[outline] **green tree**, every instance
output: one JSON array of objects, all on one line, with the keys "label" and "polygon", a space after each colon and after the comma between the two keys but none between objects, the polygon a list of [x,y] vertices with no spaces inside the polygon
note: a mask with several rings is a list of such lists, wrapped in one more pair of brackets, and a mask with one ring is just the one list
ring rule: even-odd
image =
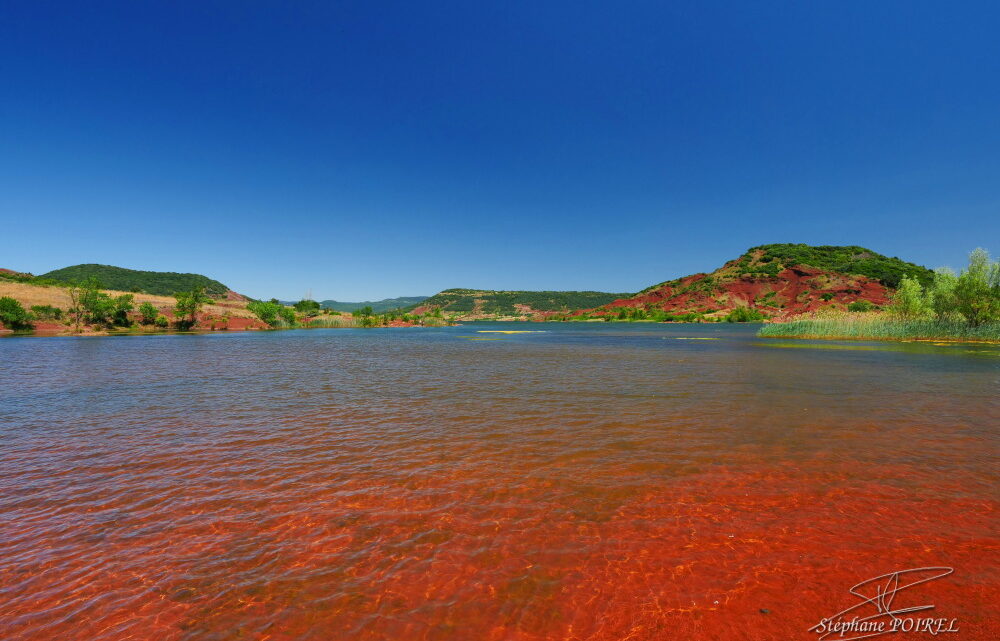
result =
[{"label": "green tree", "polygon": [[1000,321],[1000,263],[991,260],[988,252],[980,247],[970,253],[968,266],[957,279],[954,290],[957,310],[964,316],[970,325],[979,326],[985,323]]},{"label": "green tree", "polygon": [[0,322],[7,328],[13,330],[32,329],[31,317],[19,302],[13,297],[0,297]]},{"label": "green tree", "polygon": [[204,304],[208,303],[211,299],[206,295],[204,287],[198,286],[189,291],[179,292],[174,295],[176,302],[174,309],[174,313],[177,318],[177,322],[179,326],[187,328],[193,327],[197,321],[197,316]]},{"label": "green tree", "polygon": [[128,314],[134,310],[134,294],[123,294],[111,299],[111,309],[110,313],[112,324],[119,326],[126,326],[130,324]]},{"label": "green tree", "polygon": [[955,288],[957,284],[957,277],[953,270],[945,267],[935,270],[934,279],[926,291],[926,304],[939,320],[944,320],[958,311],[958,303],[955,293]]},{"label": "green tree", "polygon": [[79,305],[82,309],[85,321],[94,325],[105,325],[110,324],[115,305],[110,296],[102,291],[102,283],[95,277],[88,277],[80,286]]},{"label": "green tree", "polygon": [[67,312],[72,315],[76,333],[80,333],[83,314],[83,309],[81,304],[82,292],[83,291],[79,284],[75,282],[70,282],[67,287],[66,290],[71,302],[71,305]]},{"label": "green tree", "polygon": [[922,286],[915,278],[904,276],[900,281],[898,289],[893,295],[890,310],[899,317],[906,318],[919,318],[928,314],[928,309]]},{"label": "green tree", "polygon": [[145,325],[149,325],[154,324],[158,315],[158,311],[156,307],[149,302],[145,302],[140,305],[138,310],[140,317],[140,322]]}]

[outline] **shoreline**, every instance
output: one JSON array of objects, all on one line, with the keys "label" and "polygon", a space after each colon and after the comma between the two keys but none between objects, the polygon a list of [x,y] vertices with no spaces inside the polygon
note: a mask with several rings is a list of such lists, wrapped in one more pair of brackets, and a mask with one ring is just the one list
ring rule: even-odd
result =
[{"label": "shoreline", "polygon": [[848,341],[877,342],[901,342],[905,343],[914,342],[939,343],[972,344],[1000,345],[1000,340],[980,339],[967,339],[951,337],[932,337],[910,338],[862,336],[829,335],[811,334],[774,334],[762,335],[758,334],[757,338],[770,339],[792,339],[815,340]]}]

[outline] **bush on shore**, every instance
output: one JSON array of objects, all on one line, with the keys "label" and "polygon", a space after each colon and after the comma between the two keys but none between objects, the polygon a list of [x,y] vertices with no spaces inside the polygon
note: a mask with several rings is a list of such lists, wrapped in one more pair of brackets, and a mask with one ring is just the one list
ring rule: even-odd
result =
[{"label": "bush on shore", "polygon": [[32,328],[31,317],[19,302],[13,297],[0,297],[0,322],[4,327],[16,331],[30,329]]},{"label": "bush on shore", "polygon": [[295,327],[295,310],[273,301],[253,301],[247,304],[247,309],[253,313],[263,322],[272,327]]},{"label": "bush on shore", "polygon": [[141,324],[146,325],[155,324],[156,320],[159,315],[157,308],[149,302],[144,302],[139,306],[138,311]]},{"label": "bush on shore", "polygon": [[725,317],[725,321],[730,323],[737,322],[760,322],[764,320],[763,314],[758,310],[754,308],[740,306],[734,309]]},{"label": "bush on shore", "polygon": [[62,319],[63,315],[63,309],[50,305],[33,305],[31,308],[31,316],[37,320],[52,320],[57,321]]}]

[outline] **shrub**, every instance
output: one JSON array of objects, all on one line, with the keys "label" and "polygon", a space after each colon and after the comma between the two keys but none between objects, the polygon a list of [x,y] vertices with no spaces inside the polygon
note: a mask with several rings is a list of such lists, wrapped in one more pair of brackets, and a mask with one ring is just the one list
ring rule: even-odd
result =
[{"label": "shrub", "polygon": [[163,328],[167,328],[169,323],[167,317],[163,315],[157,315],[153,323],[156,327]]},{"label": "shrub", "polygon": [[255,314],[259,319],[271,327],[288,326],[295,326],[295,310],[273,301],[266,302],[262,301],[253,301],[247,305],[248,310]]},{"label": "shrub", "polygon": [[279,317],[287,324],[290,326],[296,325],[295,310],[289,307],[281,306],[278,312]]},{"label": "shrub", "polygon": [[278,311],[282,306],[277,302],[251,301],[247,306],[248,310],[255,314],[261,321],[270,326],[276,325]]},{"label": "shrub", "polygon": [[823,301],[829,301],[833,299],[835,295],[834,293],[830,292],[825,292],[827,293],[823,293],[820,297]]},{"label": "shrub", "polygon": [[138,309],[141,323],[147,325],[155,323],[159,315],[157,308],[148,302],[143,302]]},{"label": "shrub", "polygon": [[63,309],[49,305],[33,305],[31,308],[31,312],[33,317],[38,320],[61,320],[63,315]]},{"label": "shrub", "polygon": [[32,329],[31,317],[18,301],[11,297],[0,297],[0,322],[7,328],[13,330],[17,330]]},{"label": "shrub", "polygon": [[294,310],[308,317],[312,317],[317,316],[320,312],[321,307],[319,303],[313,300],[303,299],[293,305]]},{"label": "shrub", "polygon": [[874,304],[867,300],[858,300],[850,303],[847,307],[848,310],[852,312],[867,312],[871,311],[876,308]]},{"label": "shrub", "polygon": [[730,323],[737,322],[759,322],[765,319],[763,315],[758,309],[748,307],[738,307],[733,310],[725,317],[725,321]]}]

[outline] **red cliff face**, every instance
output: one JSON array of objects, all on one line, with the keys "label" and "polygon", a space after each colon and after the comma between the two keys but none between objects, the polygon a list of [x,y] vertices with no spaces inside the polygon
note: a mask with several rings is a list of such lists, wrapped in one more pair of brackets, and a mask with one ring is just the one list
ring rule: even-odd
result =
[{"label": "red cliff face", "polygon": [[759,268],[765,263],[756,262],[757,256],[748,262],[731,261],[721,268],[709,274],[696,274],[655,286],[631,297],[620,299],[590,313],[599,315],[618,312],[623,308],[643,308],[649,311],[660,310],[673,314],[700,313],[712,316],[721,316],[738,307],[754,307],[766,316],[774,318],[793,316],[823,308],[843,309],[852,302],[864,300],[878,306],[887,305],[892,291],[877,281],[864,276],[828,271],[804,265],[793,265],[773,274]]}]

